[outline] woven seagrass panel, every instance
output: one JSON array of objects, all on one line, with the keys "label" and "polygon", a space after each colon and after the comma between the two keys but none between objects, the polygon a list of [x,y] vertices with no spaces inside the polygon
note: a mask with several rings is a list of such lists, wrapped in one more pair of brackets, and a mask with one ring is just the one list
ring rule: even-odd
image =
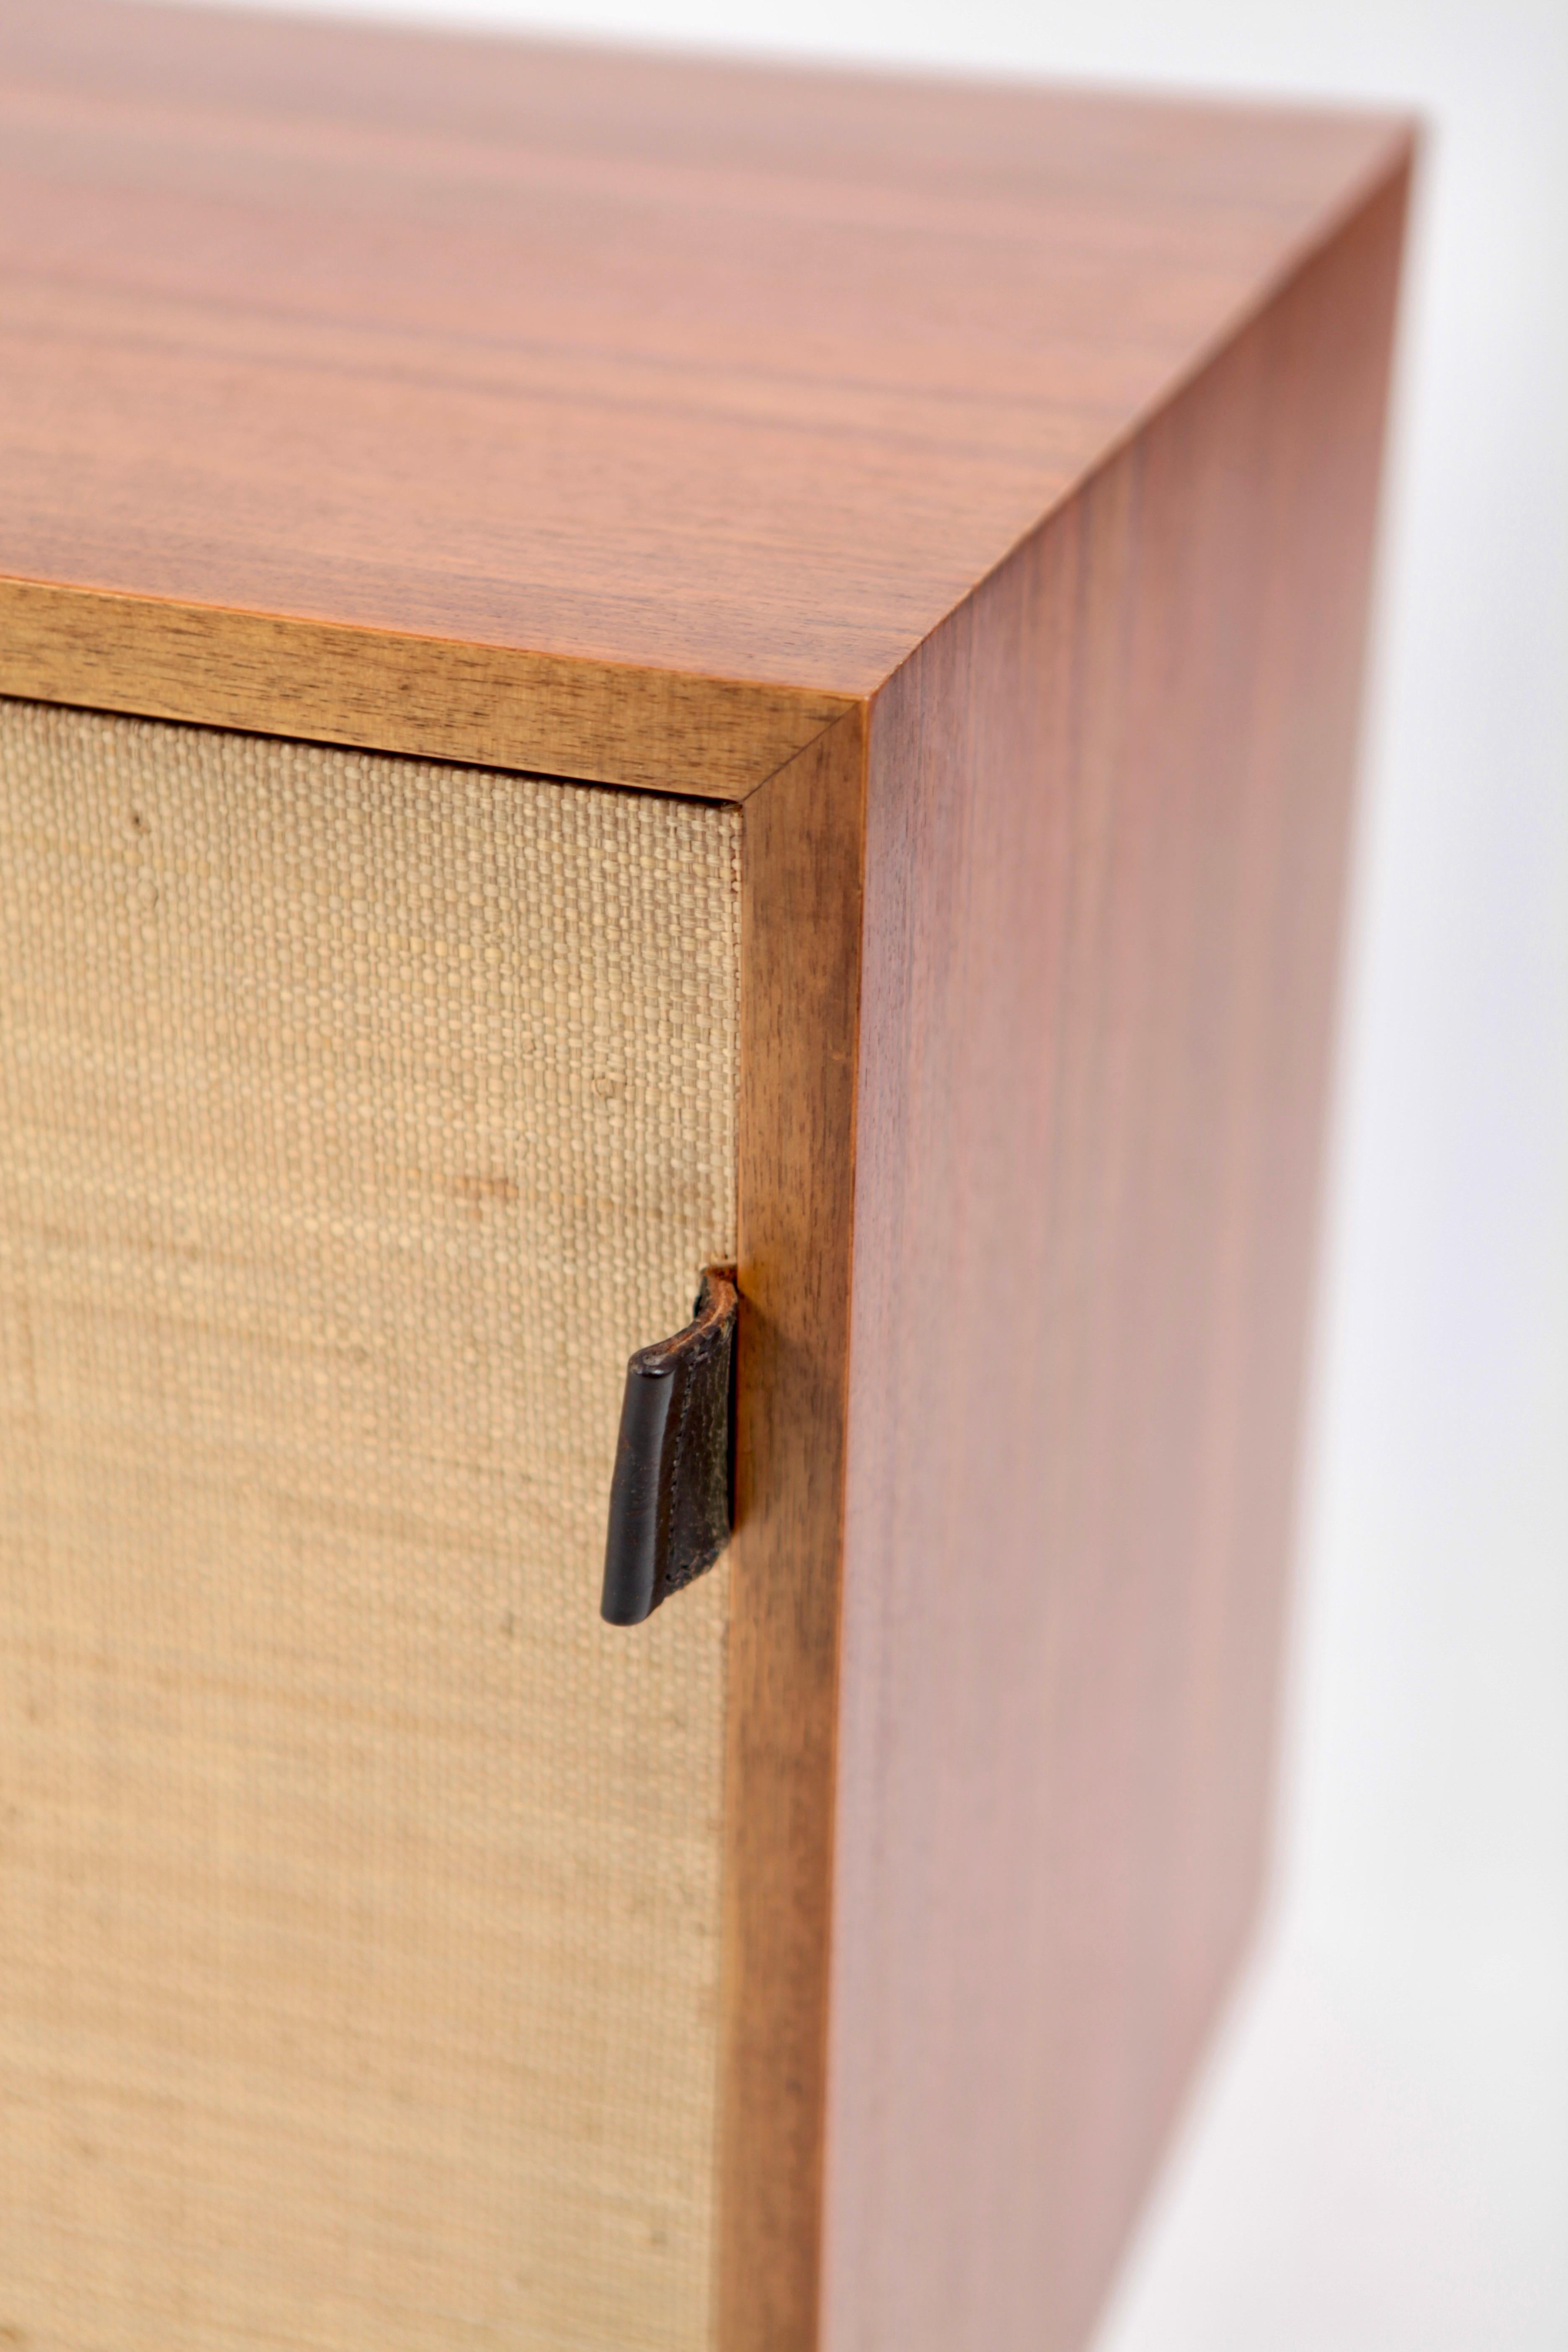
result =
[{"label": "woven seagrass panel", "polygon": [[686,1320],[700,1265],[733,1253],[739,815],[726,808],[7,702],[0,716],[0,2344],[48,2352],[541,2347],[539,2352],[691,2352],[710,2341],[725,1572],[723,1567],[632,1635],[597,1621],[605,1511],[626,1354]]}]

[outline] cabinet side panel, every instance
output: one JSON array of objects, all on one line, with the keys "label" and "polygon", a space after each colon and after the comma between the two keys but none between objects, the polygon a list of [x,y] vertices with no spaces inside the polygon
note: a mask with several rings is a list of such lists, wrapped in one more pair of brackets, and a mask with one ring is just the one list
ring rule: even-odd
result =
[{"label": "cabinet side panel", "polygon": [[1404,194],[1391,183],[1174,403],[924,646],[874,706],[869,775],[827,2154],[826,2345],[835,2352],[1068,2352],[1082,2345],[1254,1907],[1261,1874],[1371,538]]},{"label": "cabinet side panel", "polygon": [[146,2352],[434,2352],[480,2342],[538,2352],[708,2352],[711,2331],[726,1586],[723,1566],[631,1636],[598,1621],[605,1514],[626,1352],[686,1320],[700,1266],[734,1252],[740,818],[731,810],[14,703],[0,704],[0,2340]]}]

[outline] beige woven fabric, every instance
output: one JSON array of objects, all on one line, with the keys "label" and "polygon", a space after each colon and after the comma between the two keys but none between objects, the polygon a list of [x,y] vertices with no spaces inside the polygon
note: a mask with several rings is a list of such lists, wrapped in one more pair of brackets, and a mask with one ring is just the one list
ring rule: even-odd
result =
[{"label": "beige woven fabric", "polygon": [[710,2340],[724,1568],[632,1634],[596,1619],[604,1517],[626,1354],[685,1320],[701,1263],[733,1253],[739,816],[724,808],[11,703],[0,709],[0,2344],[39,2352],[691,2352]]}]

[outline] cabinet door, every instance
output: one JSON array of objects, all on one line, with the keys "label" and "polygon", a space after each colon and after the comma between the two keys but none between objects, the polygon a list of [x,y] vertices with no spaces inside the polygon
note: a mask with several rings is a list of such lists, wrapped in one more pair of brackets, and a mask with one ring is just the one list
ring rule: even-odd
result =
[{"label": "cabinet door", "polygon": [[697,1268],[734,1255],[739,815],[731,808],[11,702],[0,704],[0,2034],[6,2190],[0,2201],[0,2336],[62,2348],[531,2347],[688,2352],[710,2338],[726,1565],[629,1636],[598,1619],[605,1513],[626,1353],[687,1319]]}]

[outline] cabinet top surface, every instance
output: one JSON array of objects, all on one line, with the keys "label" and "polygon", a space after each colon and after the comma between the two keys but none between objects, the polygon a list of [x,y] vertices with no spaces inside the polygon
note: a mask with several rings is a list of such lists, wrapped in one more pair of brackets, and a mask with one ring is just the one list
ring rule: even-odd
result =
[{"label": "cabinet top surface", "polygon": [[0,575],[848,697],[867,692],[1401,160],[1408,133],[1385,117],[1151,101],[1062,89],[873,78],[96,0],[5,0],[0,42]]}]

